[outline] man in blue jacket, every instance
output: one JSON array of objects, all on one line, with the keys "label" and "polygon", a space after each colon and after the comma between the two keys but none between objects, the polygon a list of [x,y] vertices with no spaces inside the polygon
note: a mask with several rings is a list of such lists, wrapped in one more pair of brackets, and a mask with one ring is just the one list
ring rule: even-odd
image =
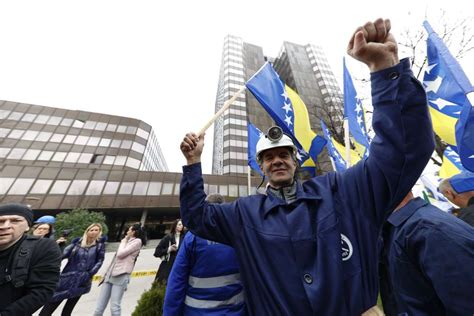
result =
[{"label": "man in blue jacket", "polygon": [[200,160],[204,144],[204,136],[188,133],[181,143],[181,150],[187,161],[181,182],[180,203],[183,222],[195,235],[232,246],[236,251],[245,292],[247,309],[251,315],[358,315],[375,305],[378,291],[378,264],[377,241],[384,220],[408,193],[422,172],[434,149],[433,132],[428,112],[425,90],[414,77],[407,59],[399,61],[396,42],[390,32],[390,20],[379,19],[358,28],[349,42],[347,53],[368,65],[371,71],[373,114],[373,125],[376,135],[371,144],[369,157],[342,173],[331,173],[311,179],[303,183],[294,180],[296,162],[293,148],[285,137],[258,153],[260,167],[268,179],[267,195],[255,195],[238,199],[232,203],[210,204],[206,202]]},{"label": "man in blue jacket", "polygon": [[411,191],[388,219],[383,228],[383,245],[380,263],[381,296],[386,316],[397,315],[474,315],[474,228],[454,216],[439,209],[420,198],[414,198]]},{"label": "man in blue jacket", "polygon": [[[222,315],[235,316],[245,315],[244,296],[235,252],[231,247],[198,237],[188,231],[179,251],[168,280],[163,311],[163,316],[192,316],[213,315],[218,316]],[[212,194],[207,197],[207,203],[224,203],[224,197],[219,194]]]}]

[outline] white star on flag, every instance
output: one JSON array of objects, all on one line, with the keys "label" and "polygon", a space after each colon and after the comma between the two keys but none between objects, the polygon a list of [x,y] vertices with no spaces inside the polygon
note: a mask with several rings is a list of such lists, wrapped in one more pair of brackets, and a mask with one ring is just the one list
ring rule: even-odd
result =
[{"label": "white star on flag", "polygon": [[441,98],[437,98],[437,99],[433,101],[429,101],[429,102],[435,104],[441,111],[444,107],[449,106],[453,106],[458,104],[452,103],[450,102]]},{"label": "white star on flag", "polygon": [[291,103],[287,103],[285,102],[283,107],[282,107],[285,111],[287,115],[289,111],[292,111],[291,107]]},{"label": "white star on flag", "polygon": [[426,86],[426,92],[434,91],[436,94],[439,88],[442,83],[443,79],[441,77],[437,76],[437,77],[435,80],[431,81],[424,81],[424,85]]},{"label": "white star on flag", "polygon": [[290,116],[286,116],[285,114],[285,120],[283,120],[287,123],[288,127],[292,124],[291,119],[291,117]]},{"label": "white star on flag", "polygon": [[358,123],[362,128],[363,124],[362,126],[363,121],[361,117],[362,116],[357,116],[357,121]]},{"label": "white star on flag", "polygon": [[356,112],[358,113],[362,111],[362,106],[361,108],[360,100],[357,100],[356,105]]},{"label": "white star on flag", "polygon": [[285,102],[288,98],[289,99],[288,95],[286,91],[286,89],[284,89],[282,94],[280,95],[282,96],[285,98]]},{"label": "white star on flag", "polygon": [[439,64],[435,63],[433,64],[429,65],[426,67],[426,71],[429,75],[430,73],[430,71]]},{"label": "white star on flag", "polygon": [[471,159],[474,158],[474,155],[472,155],[468,157]]}]

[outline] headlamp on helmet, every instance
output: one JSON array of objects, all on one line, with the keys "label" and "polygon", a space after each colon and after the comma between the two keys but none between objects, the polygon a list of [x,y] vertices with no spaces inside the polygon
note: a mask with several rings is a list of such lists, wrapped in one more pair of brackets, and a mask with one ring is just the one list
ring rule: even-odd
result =
[{"label": "headlamp on helmet", "polygon": [[292,140],[289,136],[285,135],[280,127],[276,126],[271,126],[268,130],[266,135],[261,137],[257,143],[256,148],[256,156],[258,161],[261,161],[260,156],[263,151],[274,148],[285,147],[290,147],[295,155],[297,150],[297,149]]}]

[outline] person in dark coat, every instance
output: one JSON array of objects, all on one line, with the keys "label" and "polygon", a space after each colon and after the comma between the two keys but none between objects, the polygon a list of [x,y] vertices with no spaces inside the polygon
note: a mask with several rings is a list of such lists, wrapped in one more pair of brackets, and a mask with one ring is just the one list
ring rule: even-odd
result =
[{"label": "person in dark coat", "polygon": [[[0,315],[5,316],[16,316],[31,315],[43,305],[45,301],[49,300],[53,294],[59,279],[61,256],[59,249],[52,239],[27,236],[27,232],[33,221],[33,211],[25,205],[12,203],[0,206]],[[28,263],[25,267],[26,271],[20,271],[20,259],[29,257]]]},{"label": "person in dark coat", "polygon": [[74,239],[71,244],[64,250],[63,259],[69,259],[61,274],[59,283],[52,298],[44,307],[39,315],[51,315],[65,298],[67,301],[61,315],[71,315],[72,311],[82,295],[88,293],[91,288],[92,278],[102,265],[104,260],[105,252],[105,242],[106,238],[101,236],[102,232],[102,226],[98,223],[93,223],[85,231],[83,237]]},{"label": "person in dark coat", "polygon": [[180,246],[184,236],[184,227],[181,220],[177,219],[173,224],[170,233],[163,238],[155,249],[154,256],[160,258],[162,260],[155,278],[155,281],[162,282],[167,282],[170,273],[176,257]]}]

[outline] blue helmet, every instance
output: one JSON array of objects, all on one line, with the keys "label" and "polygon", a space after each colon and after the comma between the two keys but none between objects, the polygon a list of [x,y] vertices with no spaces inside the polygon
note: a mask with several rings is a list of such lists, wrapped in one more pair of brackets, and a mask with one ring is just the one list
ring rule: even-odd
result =
[{"label": "blue helmet", "polygon": [[50,215],[46,215],[39,218],[34,222],[37,223],[41,223],[54,224],[55,222],[55,217]]}]

